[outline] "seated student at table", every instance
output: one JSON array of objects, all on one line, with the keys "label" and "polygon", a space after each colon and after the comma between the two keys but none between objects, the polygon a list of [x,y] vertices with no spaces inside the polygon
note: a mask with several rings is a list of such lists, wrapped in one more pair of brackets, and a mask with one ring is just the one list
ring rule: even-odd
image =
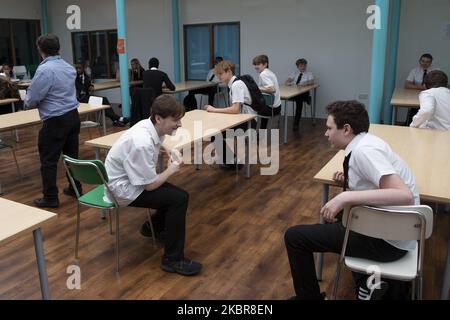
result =
[{"label": "seated student at table", "polygon": [[175,86],[169,78],[165,72],[159,70],[159,60],[154,57],[149,60],[149,70],[146,70],[143,74],[144,88],[152,88],[155,92],[155,96],[157,97],[162,94],[163,85],[171,91],[175,90]]},{"label": "seated student at table", "polygon": [[[167,150],[163,144],[165,135],[170,135],[181,126],[181,119],[184,115],[184,107],[170,95],[160,95],[154,102],[151,109],[151,117],[137,123],[123,134],[108,153],[105,164],[109,179],[108,186],[121,207],[126,206],[156,209],[156,213],[151,218],[156,234],[156,238],[164,242],[164,254],[161,260],[160,266],[162,270],[187,275],[193,275],[199,273],[202,268],[202,264],[187,259],[184,255],[185,233],[185,222],[189,196],[186,191],[167,182],[170,177],[179,171],[182,163],[182,156],[174,150]],[[166,170],[157,175],[158,159],[161,145],[170,155]],[[140,231],[142,235],[151,237],[150,223],[146,221]]]},{"label": "seated student at table", "polygon": [[[273,106],[268,107],[266,104],[264,109],[259,111],[259,115],[271,117],[273,112],[273,114],[278,116],[281,112],[281,98],[279,84],[276,76],[269,68],[269,59],[267,55],[259,55],[254,58],[252,62],[256,70],[259,74],[258,85],[261,92],[265,93],[274,94],[274,101]],[[261,129],[267,129],[268,119],[261,119]]]},{"label": "seated student at table", "polygon": [[[85,67],[83,62],[78,62],[75,66],[77,73],[75,83],[77,100],[82,103],[88,103],[94,89],[94,87],[89,76],[85,73]],[[116,115],[111,107],[107,109],[105,109],[105,115],[113,121],[113,126],[117,126],[121,127],[125,126],[128,121],[126,118]],[[103,97],[103,101],[102,104],[106,105],[110,105],[110,104],[107,98]]]},{"label": "seated student at table", "polygon": [[[224,108],[216,108],[210,105],[206,105],[206,111],[213,113],[236,114],[242,113],[243,114],[257,114],[257,112],[251,108],[252,101],[250,93],[246,85],[242,80],[238,80],[234,73],[235,68],[233,62],[226,60],[218,63],[215,67],[215,73],[218,77],[221,83],[227,83],[230,90],[230,96],[231,106]],[[222,132],[223,140],[223,152],[222,156],[223,160],[222,169],[234,169],[236,165],[236,154],[233,160],[227,161],[227,154],[226,133]],[[231,128],[235,130],[240,129],[247,130],[247,123]],[[256,121],[252,121],[252,127],[256,129]],[[238,168],[242,168],[241,164]],[[233,153],[229,151],[228,154]]]},{"label": "seated student at table", "polygon": [[[187,96],[184,98],[183,103],[186,109],[186,110],[190,110],[197,109],[197,102],[194,94],[201,94],[208,95],[208,104],[213,106],[215,96],[217,92],[217,87],[210,87],[206,88],[192,90],[189,91]],[[214,68],[219,62],[223,61],[223,57],[217,56],[214,61],[214,67],[211,69],[209,71],[206,78],[206,81],[217,83],[219,83],[219,79],[217,77],[214,72]]]},{"label": "seated student at table", "polygon": [[[293,71],[287,80],[286,79],[285,85],[290,86],[294,85],[299,86],[306,86],[314,84],[314,77],[312,72],[307,71],[307,60],[302,58],[296,61],[296,65],[297,69]],[[294,98],[294,100],[296,103],[296,111],[293,129],[294,131],[298,131],[303,109],[303,101],[310,105],[311,103],[311,97],[309,91]]]},{"label": "seated student at table", "polygon": [[[411,171],[407,165],[390,147],[385,141],[369,133],[369,117],[364,105],[356,101],[337,101],[326,107],[328,114],[326,136],[333,147],[338,149],[345,150],[344,171],[335,173],[333,178],[344,186],[344,191],[329,201],[320,211],[327,224],[301,225],[289,228],[285,234],[285,240],[296,296],[292,299],[323,299],[317,280],[314,263],[313,252],[328,252],[341,253],[345,231],[344,227],[339,219],[341,211],[346,207],[364,205],[418,205],[420,200],[415,181]],[[377,239],[351,232],[346,252],[348,256],[375,260],[382,262],[390,262],[400,259],[409,251],[415,248],[415,241],[394,241]],[[363,300],[369,300],[380,299],[386,292],[389,286],[394,287],[400,284],[395,281],[382,280],[378,289],[367,287],[367,276],[354,273],[354,277],[357,285],[357,298]]]},{"label": "seated student at table", "polygon": [[[0,100],[13,98],[20,99],[20,96],[17,85],[11,82],[8,78],[4,76],[0,76]],[[0,115],[3,114],[11,113],[12,111],[12,104],[8,104],[10,105],[0,105]]]},{"label": "seated student at table", "polygon": [[7,79],[9,80],[13,79],[12,80],[16,79],[15,75],[13,71],[13,65],[9,63],[4,63],[2,66],[2,72]]},{"label": "seated student at table", "polygon": [[421,92],[419,96],[420,104],[420,108],[416,116],[414,116],[413,121],[410,126],[418,128],[425,128],[441,130],[450,130],[450,90],[448,87],[448,77],[443,71],[435,70],[426,75],[424,83],[427,90]]}]

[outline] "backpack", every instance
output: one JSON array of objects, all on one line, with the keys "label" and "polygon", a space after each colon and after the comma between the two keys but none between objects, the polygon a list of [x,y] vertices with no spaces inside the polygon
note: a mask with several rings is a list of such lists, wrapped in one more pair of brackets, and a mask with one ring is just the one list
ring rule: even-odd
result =
[{"label": "backpack", "polygon": [[247,74],[236,78],[233,82],[237,81],[238,80],[242,80],[247,87],[249,91],[252,101],[252,105],[248,105],[255,111],[259,113],[265,106],[265,101],[263,96],[258,86],[254,80],[252,76]]},{"label": "backpack", "polygon": [[197,101],[194,94],[189,94],[184,98],[183,103],[184,107],[185,105],[185,110],[188,111],[194,110],[197,109]]}]

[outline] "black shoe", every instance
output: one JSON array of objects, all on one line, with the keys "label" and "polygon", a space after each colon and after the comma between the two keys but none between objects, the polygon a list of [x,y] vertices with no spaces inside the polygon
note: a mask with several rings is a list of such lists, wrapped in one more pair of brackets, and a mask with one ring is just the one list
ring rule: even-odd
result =
[{"label": "black shoe", "polygon": [[125,123],[121,122],[123,121],[115,120],[117,121],[113,121],[113,126],[118,127],[125,127]]},{"label": "black shoe", "polygon": [[191,276],[197,274],[201,271],[202,267],[202,264],[185,258],[181,260],[175,261],[169,261],[167,258],[163,257],[160,264],[160,268],[164,271],[172,273],[176,273],[187,276]]},{"label": "black shoe", "polygon": [[[236,170],[236,164],[223,164],[219,167],[222,167],[220,168],[226,171],[231,171]],[[240,170],[245,166],[242,164],[238,164],[237,167],[238,165],[238,170]]]},{"label": "black shoe", "polygon": [[46,207],[51,208],[55,208],[59,207],[59,203],[58,199],[52,200],[41,198],[42,199],[37,199],[33,201],[34,205],[40,208],[44,208]]},{"label": "black shoe", "polygon": [[[140,229],[140,233],[142,236],[151,238],[152,236],[152,234],[149,222],[147,221],[145,221],[143,225],[142,225]],[[161,243],[164,243],[166,238],[166,232],[163,230],[157,230],[156,228],[155,233],[155,240]]]},{"label": "black shoe", "polygon": [[375,286],[370,289],[368,288],[366,283],[364,281],[364,284],[358,287],[357,296],[357,300],[380,300],[387,291],[389,288],[388,283],[384,281],[379,282],[379,286]]},{"label": "black shoe", "polygon": [[[63,193],[68,196],[71,196],[77,198],[77,196],[74,189],[70,187],[67,187],[63,189]],[[82,196],[83,194],[81,190],[79,190],[79,195]]]}]

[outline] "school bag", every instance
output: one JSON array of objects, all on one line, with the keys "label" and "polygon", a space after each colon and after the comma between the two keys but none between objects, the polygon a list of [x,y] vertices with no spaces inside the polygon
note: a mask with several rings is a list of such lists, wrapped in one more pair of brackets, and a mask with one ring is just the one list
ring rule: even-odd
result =
[{"label": "school bag", "polygon": [[252,103],[251,105],[245,104],[249,106],[253,109],[253,110],[259,113],[263,109],[265,105],[265,101],[261,91],[251,75],[246,74],[238,77],[233,81],[233,83],[238,80],[242,80],[247,87],[249,91],[251,97]]}]

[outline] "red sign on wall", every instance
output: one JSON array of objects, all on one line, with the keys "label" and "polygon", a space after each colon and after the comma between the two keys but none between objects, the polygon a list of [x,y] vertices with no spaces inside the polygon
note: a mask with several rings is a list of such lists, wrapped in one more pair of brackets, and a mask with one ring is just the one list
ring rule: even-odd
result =
[{"label": "red sign on wall", "polygon": [[117,53],[120,54],[125,54],[125,40],[123,39],[118,39],[117,42]]}]

